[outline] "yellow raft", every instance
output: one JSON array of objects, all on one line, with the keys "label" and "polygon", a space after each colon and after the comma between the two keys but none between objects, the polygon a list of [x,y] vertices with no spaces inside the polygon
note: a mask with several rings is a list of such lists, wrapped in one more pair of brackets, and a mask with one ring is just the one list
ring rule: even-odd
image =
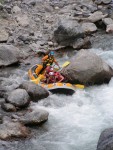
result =
[{"label": "yellow raft", "polygon": [[35,65],[31,68],[29,69],[28,73],[30,80],[36,84],[37,84],[43,87],[53,93],[63,94],[70,95],[74,94],[76,90],[76,88],[80,88],[83,89],[84,87],[84,85],[76,84],[75,85],[68,83],[59,83],[45,84],[40,82],[41,80],[45,78],[43,74],[44,73],[40,74],[40,73],[43,67],[41,64],[37,64]]}]

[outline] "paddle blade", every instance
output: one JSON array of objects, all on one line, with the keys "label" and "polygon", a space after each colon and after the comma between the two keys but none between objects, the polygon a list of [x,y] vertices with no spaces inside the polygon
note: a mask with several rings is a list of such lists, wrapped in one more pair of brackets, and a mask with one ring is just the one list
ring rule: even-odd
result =
[{"label": "paddle blade", "polygon": [[76,89],[77,88],[84,89],[86,87],[83,85],[79,84],[75,84]]},{"label": "paddle blade", "polygon": [[62,68],[67,66],[71,63],[68,61],[67,61],[62,65]]}]

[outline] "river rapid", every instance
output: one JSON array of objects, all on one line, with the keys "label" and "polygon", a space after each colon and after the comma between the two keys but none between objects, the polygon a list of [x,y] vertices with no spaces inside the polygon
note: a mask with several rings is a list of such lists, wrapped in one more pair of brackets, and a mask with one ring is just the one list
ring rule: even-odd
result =
[{"label": "river rapid", "polygon": [[[75,94],[73,96],[57,95],[54,94],[49,96],[48,98],[42,100],[38,103],[31,103],[31,108],[36,109],[40,107],[48,111],[49,113],[49,118],[47,122],[40,127],[34,127],[33,132],[33,133],[30,138],[31,139],[17,141],[7,142],[2,142],[2,146],[0,150],[26,150],[24,149],[31,150],[86,150],[96,150],[97,143],[100,135],[101,131],[109,127],[113,127],[113,78],[112,78],[109,84],[107,84],[99,86],[93,86],[86,88],[83,90],[77,90]],[[107,51],[103,51],[100,49],[90,49],[92,50],[89,50],[94,52],[107,62],[112,68],[113,66],[113,51],[111,50]],[[20,82],[20,78],[18,77],[19,78],[14,80],[17,80]],[[66,56],[65,59],[68,59],[68,56]],[[24,70],[19,72],[24,73]],[[24,78],[23,81],[25,79],[25,75],[24,74]],[[13,78],[14,79],[14,75]]]}]

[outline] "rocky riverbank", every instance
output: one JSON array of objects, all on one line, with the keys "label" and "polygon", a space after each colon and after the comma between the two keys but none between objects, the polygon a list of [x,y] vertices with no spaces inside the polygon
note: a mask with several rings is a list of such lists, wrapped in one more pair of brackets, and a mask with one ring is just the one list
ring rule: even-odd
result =
[{"label": "rocky riverbank", "polygon": [[[68,81],[72,83],[81,83],[86,85],[90,85],[108,83],[113,75],[113,69],[97,55],[93,53],[88,50],[90,48],[101,48],[104,50],[109,50],[109,48],[113,47],[113,40],[112,36],[113,30],[113,0],[82,0],[84,1],[76,0],[69,0],[71,1],[63,0],[17,0],[2,0],[0,4],[0,72],[0,106],[1,104],[0,113],[0,139],[5,140],[15,138],[25,138],[30,136],[33,130],[31,125],[39,125],[43,123],[48,120],[49,113],[45,110],[40,109],[34,110],[30,108],[32,101],[37,102],[49,96],[49,92],[43,88],[27,81],[24,81],[22,75],[25,70],[26,73],[30,66],[36,63],[39,63],[42,56],[50,50],[55,50],[57,58],[60,54],[62,58],[67,51],[67,49],[70,50],[70,65],[61,72],[69,79]],[[22,72],[18,72],[19,69]],[[73,53],[75,55],[72,57]]]}]

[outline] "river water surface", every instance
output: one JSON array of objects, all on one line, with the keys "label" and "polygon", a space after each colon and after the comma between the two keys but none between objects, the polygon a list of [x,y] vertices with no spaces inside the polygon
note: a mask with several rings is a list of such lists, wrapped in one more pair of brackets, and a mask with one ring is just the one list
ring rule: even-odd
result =
[{"label": "river water surface", "polygon": [[[38,103],[32,103],[31,106],[35,109],[39,108],[39,107],[44,109],[48,111],[50,115],[48,120],[43,126],[38,128],[34,128],[34,136],[33,138],[21,141],[5,142],[1,150],[5,150],[7,148],[10,150],[26,150],[24,149],[31,150],[96,150],[97,143],[100,135],[101,131],[109,127],[113,127],[113,79],[111,79],[110,83],[105,85],[89,87],[83,90],[77,90],[75,94],[73,96],[57,95],[51,95],[47,98],[42,100]],[[108,63],[113,67],[113,52],[112,50],[108,51],[102,51],[101,49],[97,51],[96,49],[91,49],[91,51],[93,51],[99,55],[101,57]]]}]

